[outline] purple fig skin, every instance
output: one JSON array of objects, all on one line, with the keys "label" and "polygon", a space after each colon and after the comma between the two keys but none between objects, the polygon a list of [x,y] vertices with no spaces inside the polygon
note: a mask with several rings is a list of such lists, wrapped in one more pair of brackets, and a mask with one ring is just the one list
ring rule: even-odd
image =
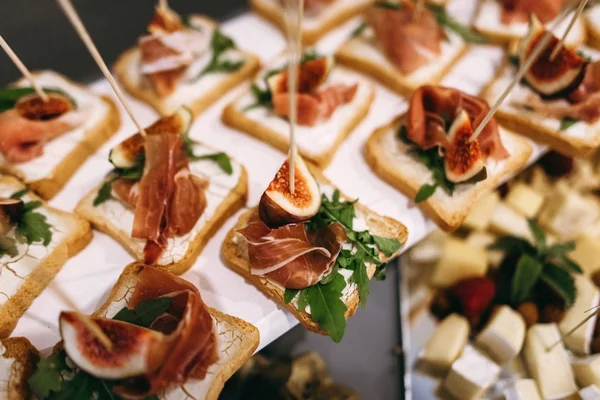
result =
[{"label": "purple fig skin", "polygon": [[300,223],[311,218],[299,217],[288,212],[280,206],[265,192],[262,196],[258,206],[259,218],[268,226],[273,229],[292,223]]},{"label": "purple fig skin", "polygon": [[553,150],[540,159],[539,164],[544,170],[547,175],[554,178],[563,176],[568,174],[572,171],[574,162],[572,157],[566,156],[554,151]]}]

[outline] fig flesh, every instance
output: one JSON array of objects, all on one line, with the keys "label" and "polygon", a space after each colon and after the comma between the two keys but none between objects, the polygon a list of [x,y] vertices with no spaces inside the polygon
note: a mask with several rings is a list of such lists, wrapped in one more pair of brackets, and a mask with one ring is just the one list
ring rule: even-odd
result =
[{"label": "fig flesh", "polygon": [[45,121],[57,118],[74,109],[74,106],[72,100],[58,93],[47,93],[48,97],[48,101],[44,101],[39,95],[33,94],[21,97],[15,104],[15,108],[21,116],[30,120]]},{"label": "fig flesh", "polygon": [[468,181],[482,172],[485,167],[481,150],[477,140],[470,142],[469,141],[474,132],[473,131],[469,117],[466,111],[461,110],[455,119],[450,128],[448,135],[449,145],[446,151],[444,158],[446,177],[451,181],[455,183],[459,183]]},{"label": "fig flesh", "polygon": [[[139,161],[139,157],[144,153],[144,140],[140,133],[136,133],[111,149],[109,155],[109,161],[117,168],[132,168],[136,166]],[[194,115],[187,107],[181,107],[172,115],[163,117],[147,128],[145,132],[149,135],[156,134],[179,132],[182,134],[187,134],[193,121]]]},{"label": "fig flesh", "polygon": [[296,223],[308,220],[317,214],[320,208],[321,202],[321,197],[319,187],[304,161],[300,156],[297,156],[295,162],[295,177],[294,175],[295,189],[293,196],[290,191],[289,178],[289,164],[287,159],[277,173],[260,199],[258,210],[260,219],[271,228],[275,228],[292,223]]},{"label": "fig flesh", "polygon": [[12,228],[14,224],[17,220],[21,214],[23,210],[24,204],[23,200],[16,198],[0,198],[0,234],[7,234]]},{"label": "fig flesh", "polygon": [[[334,59],[331,55],[327,57],[323,57],[313,60],[306,61],[299,66],[298,73],[298,93],[313,93],[319,86],[325,82],[334,64]],[[286,67],[282,71],[271,77],[267,81],[268,87],[272,94],[284,93],[288,93],[288,71]]]},{"label": "fig flesh", "polygon": [[169,349],[165,337],[162,333],[125,322],[97,317],[90,317],[108,337],[112,344],[112,349],[107,349],[89,330],[82,321],[80,316],[73,312],[62,312],[59,319],[60,333],[62,337],[65,351],[69,357],[78,367],[96,377],[103,379],[122,379],[146,374],[155,371],[160,365],[160,361]]},{"label": "fig flesh", "polygon": [[[559,39],[553,36],[546,47],[534,62],[529,70],[525,73],[524,78],[531,88],[544,98],[551,99],[565,96],[577,88],[584,78],[587,66],[589,62],[571,49],[564,46],[551,62],[550,57]],[[545,34],[546,30],[534,14],[532,15],[528,33],[522,40],[519,47],[519,60],[522,66]]]}]

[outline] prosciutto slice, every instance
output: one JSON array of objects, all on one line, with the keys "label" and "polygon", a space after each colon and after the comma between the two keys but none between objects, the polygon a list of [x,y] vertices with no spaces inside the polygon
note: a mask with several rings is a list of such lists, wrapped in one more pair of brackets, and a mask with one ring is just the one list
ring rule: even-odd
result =
[{"label": "prosciutto slice", "polygon": [[166,12],[158,9],[148,28],[149,34],[140,38],[139,45],[142,60],[141,71],[149,80],[159,96],[166,96],[172,93],[186,69],[199,56],[207,50],[210,39],[206,33],[199,31],[185,28],[176,14],[170,10]]},{"label": "prosciutto slice", "polygon": [[501,20],[503,24],[509,24],[514,22],[519,23],[526,23],[529,21],[531,14],[535,14],[542,23],[545,24],[556,18],[562,9],[565,3],[565,0],[499,0],[502,8]]},{"label": "prosciutto slice", "polygon": [[304,10],[305,14],[309,16],[313,16],[317,15],[325,8],[329,5],[334,3],[337,0],[305,0],[304,5]]},{"label": "prosciutto slice", "polygon": [[442,41],[446,39],[446,34],[443,28],[439,26],[435,17],[429,10],[424,9],[417,21],[414,17],[414,6],[411,2],[403,1],[399,10],[390,9],[379,7],[371,7],[366,13],[367,22],[374,29],[376,42],[386,56],[398,69],[403,74],[408,75],[427,64],[434,58],[440,55]]},{"label": "prosciutto slice", "polygon": [[256,217],[247,226],[237,231],[246,239],[248,246],[248,258],[252,274],[266,277],[286,288],[293,289],[302,289],[318,283],[331,269],[343,245],[348,240],[345,230],[339,223],[334,223],[324,228],[319,228],[313,231],[308,231],[304,223],[290,224],[274,229],[270,228]]},{"label": "prosciutto slice", "polygon": [[[297,121],[299,125],[314,126],[320,121],[329,119],[335,110],[342,105],[352,102],[356,94],[358,88],[358,84],[351,85],[341,84],[334,84],[321,89],[314,93],[298,93],[297,98],[298,109],[297,116]],[[289,117],[290,110],[289,105],[289,93],[284,92],[273,94],[273,99],[274,112],[278,115],[285,118]]]},{"label": "prosciutto slice", "polygon": [[145,263],[152,264],[157,262],[167,243],[167,238],[176,235],[183,235],[191,230],[202,214],[207,204],[204,192],[208,182],[192,175],[189,170],[189,162],[179,127],[171,125],[175,116],[163,118],[147,129],[147,136],[144,144],[145,160],[144,173],[138,185],[131,185],[129,190],[137,190],[137,196],[132,196],[131,192],[119,196],[135,202],[135,213],[132,237],[147,240],[144,256]]},{"label": "prosciutto slice", "polygon": [[[489,110],[489,106],[485,100],[467,94],[456,89],[430,85],[426,85],[421,87],[411,95],[407,121],[408,138],[424,150],[437,146],[444,148],[448,146],[446,135],[446,121],[454,121],[460,110],[464,109],[468,113],[474,130],[480,124]],[[508,157],[508,153],[503,145],[499,134],[497,122],[493,118],[486,126],[477,139],[484,158],[490,157],[499,160]]]}]

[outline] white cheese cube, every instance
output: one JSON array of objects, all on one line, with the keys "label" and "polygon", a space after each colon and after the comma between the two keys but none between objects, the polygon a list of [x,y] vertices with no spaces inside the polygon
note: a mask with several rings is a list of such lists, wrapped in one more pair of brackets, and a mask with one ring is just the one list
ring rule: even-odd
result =
[{"label": "white cheese cube", "polygon": [[510,386],[504,390],[504,400],[542,400],[535,382],[533,379],[519,379]]},{"label": "white cheese cube", "polygon": [[572,190],[561,190],[548,197],[540,212],[539,220],[540,224],[563,240],[571,239],[576,237],[583,233],[586,229],[592,225],[599,215],[598,207],[595,201]]},{"label": "white cheese cube", "polygon": [[409,258],[411,262],[422,264],[434,263],[440,259],[443,244],[448,235],[448,234],[438,229],[431,233],[421,241],[413,246],[409,252]]},{"label": "white cheese cube", "polygon": [[560,333],[556,324],[537,324],[530,327],[527,333],[524,349],[524,358],[531,375],[535,380],[539,390],[543,398],[549,400],[558,400],[572,395],[577,392],[577,388],[567,353],[562,343],[557,344],[549,352],[549,348],[561,339]]},{"label": "white cheese cube", "polygon": [[476,203],[463,222],[464,226],[470,229],[479,230],[484,230],[488,227],[492,214],[492,212],[500,201],[500,195],[495,191],[493,191],[484,196],[478,201]]},{"label": "white cheese cube", "polygon": [[423,361],[432,366],[439,369],[448,369],[453,362],[458,358],[466,344],[468,339],[470,329],[469,324],[466,318],[458,314],[451,314],[440,323],[428,340],[423,350],[421,357]]},{"label": "white cheese cube", "polygon": [[586,275],[591,275],[599,269],[600,269],[600,238],[594,237],[587,232],[575,240],[576,249],[567,255],[580,266]]},{"label": "white cheese cube", "polygon": [[581,400],[600,400],[600,388],[597,387],[599,386],[594,385],[590,385],[580,390],[579,393]]},{"label": "white cheese cube", "polygon": [[457,239],[449,236],[444,243],[441,257],[436,266],[431,278],[431,285],[438,287],[448,287],[466,278],[473,277],[480,277],[485,275],[487,270],[487,258],[485,250],[468,245],[465,241]]},{"label": "white cheese cube", "polygon": [[600,386],[600,355],[590,356],[573,359],[572,367],[578,384],[582,387],[593,385]]},{"label": "white cheese cube", "polygon": [[544,196],[540,194],[524,183],[517,183],[509,191],[505,199],[505,203],[515,211],[520,214],[528,218],[532,218],[537,215],[544,201]]},{"label": "white cheese cube", "polygon": [[586,355],[590,353],[590,346],[593,335],[597,317],[596,314],[591,318],[569,335],[566,335],[580,323],[588,315],[586,311],[598,305],[600,301],[600,292],[592,281],[588,278],[582,275],[574,275],[575,285],[577,291],[577,295],[573,306],[567,309],[564,317],[559,324],[559,329],[564,338],[564,344],[570,350],[581,355]]},{"label": "white cheese cube", "polygon": [[488,323],[475,339],[476,343],[491,356],[494,361],[502,365],[508,362],[520,353],[525,338],[526,326],[521,314],[515,311],[509,306],[504,305],[496,308]]},{"label": "white cheese cube", "polygon": [[514,236],[524,238],[528,240],[533,239],[528,225],[527,219],[502,202],[494,209],[490,223],[490,230],[500,235],[507,236]]},{"label": "white cheese cube", "polygon": [[501,371],[500,367],[480,352],[468,344],[464,350],[461,356],[452,364],[450,372],[443,383],[443,387],[454,397],[461,400],[480,399],[485,392],[498,378]]},{"label": "white cheese cube", "polygon": [[499,250],[491,250],[487,249],[491,245],[497,241],[498,237],[486,231],[473,231],[468,235],[466,239],[466,243],[472,246],[481,248],[486,249],[486,251],[488,261],[488,265],[493,268],[498,268],[504,258],[504,253]]}]

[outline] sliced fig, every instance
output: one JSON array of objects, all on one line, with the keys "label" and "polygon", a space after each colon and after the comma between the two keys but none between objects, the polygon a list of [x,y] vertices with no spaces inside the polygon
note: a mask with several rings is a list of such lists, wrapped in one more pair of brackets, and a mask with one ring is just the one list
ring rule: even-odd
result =
[{"label": "sliced fig", "polygon": [[[546,47],[525,74],[524,78],[531,88],[545,98],[555,98],[565,96],[579,86],[584,78],[587,66],[589,62],[571,49],[564,46],[551,62],[550,57],[559,39],[553,36]],[[523,65],[547,31],[534,14],[531,18],[528,33],[522,40],[519,47],[519,62]]]},{"label": "sliced fig", "polygon": [[62,337],[65,351],[71,360],[80,368],[98,378],[105,379],[122,379],[142,375],[155,371],[160,365],[159,360],[163,359],[169,348],[162,333],[125,322],[97,317],[90,317],[108,337],[112,344],[112,349],[108,349],[90,332],[77,313],[71,312],[62,312],[59,319],[60,333]]},{"label": "sliced fig", "polygon": [[[116,168],[131,168],[135,166],[138,161],[138,157],[144,153],[144,141],[142,135],[137,133],[112,148],[109,154],[109,160]],[[146,133],[150,135],[155,134],[161,134],[165,132],[187,134],[193,121],[194,116],[191,110],[186,107],[181,107],[172,115],[163,117],[147,128]]]},{"label": "sliced fig", "polygon": [[272,228],[276,228],[287,224],[300,222],[308,220],[317,214],[320,208],[321,202],[321,197],[318,185],[302,158],[297,156],[295,162],[295,190],[293,196],[290,192],[289,183],[289,164],[287,159],[277,173],[260,200],[258,209],[260,218],[265,224]]},{"label": "sliced fig", "polygon": [[21,214],[24,206],[23,200],[16,198],[0,198],[0,234],[5,234],[11,230],[14,224],[17,220]]},{"label": "sliced fig", "polygon": [[[298,93],[311,93],[325,81],[334,64],[334,60],[333,56],[328,56],[304,62],[300,66],[298,72]],[[267,80],[268,87],[272,94],[284,93],[288,92],[288,71],[286,67],[280,72]]]},{"label": "sliced fig", "polygon": [[44,101],[41,97],[36,94],[33,94],[21,97],[15,104],[15,108],[21,116],[31,120],[45,121],[57,118],[74,109],[74,106],[72,100],[65,96],[57,93],[47,93],[48,97],[48,101]]},{"label": "sliced fig", "polygon": [[451,181],[457,183],[468,181],[482,172],[485,167],[481,150],[477,140],[468,142],[473,133],[470,120],[466,111],[461,110],[458,114],[451,126],[448,135],[449,145],[444,156],[446,177]]}]

